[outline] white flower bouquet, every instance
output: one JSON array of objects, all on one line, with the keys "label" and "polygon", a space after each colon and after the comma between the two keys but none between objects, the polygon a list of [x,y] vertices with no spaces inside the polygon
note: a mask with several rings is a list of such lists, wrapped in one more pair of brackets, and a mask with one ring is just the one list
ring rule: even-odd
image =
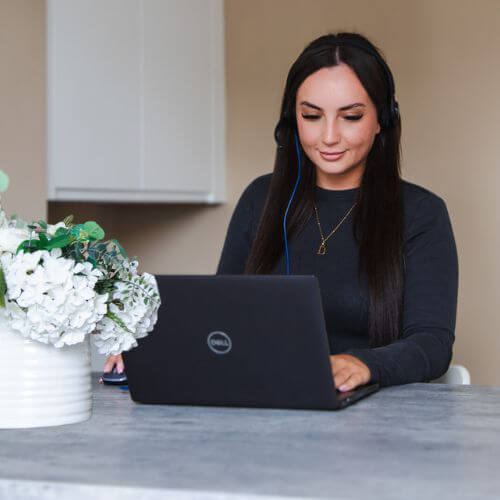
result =
[{"label": "white flower bouquet", "polygon": [[114,355],[135,347],[138,339],[148,334],[156,322],[160,300],[156,281],[153,275],[146,273],[138,274],[136,259],[129,259],[117,240],[104,240],[104,232],[97,223],[92,221],[74,225],[71,216],[55,225],[50,225],[42,220],[29,224],[15,217],[8,218],[0,206],[0,319],[7,321],[11,328],[24,337],[57,347],[81,343],[89,333],[100,353],[107,355]]}]

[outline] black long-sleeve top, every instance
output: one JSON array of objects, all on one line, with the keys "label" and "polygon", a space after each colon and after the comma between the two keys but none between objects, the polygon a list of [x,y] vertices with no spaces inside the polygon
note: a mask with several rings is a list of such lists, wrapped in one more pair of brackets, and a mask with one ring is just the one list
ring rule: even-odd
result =
[{"label": "black long-sleeve top", "polygon": [[[442,375],[447,369],[451,360],[455,326],[458,280],[458,266],[455,242],[446,206],[442,199],[422,187],[402,181],[404,208],[404,237],[405,277],[402,337],[387,346],[370,349],[368,341],[368,327],[367,290],[362,290],[358,276],[358,260],[359,250],[353,233],[352,216],[348,217],[339,229],[327,242],[327,253],[319,256],[317,252],[321,240],[316,218],[312,216],[305,228],[289,244],[290,263],[293,274],[313,274],[319,281],[331,354],[346,353],[361,359],[370,369],[372,381],[384,386],[432,380]],[[247,260],[270,185],[271,173],[256,179],[246,188],[239,200],[231,218],[217,271],[218,274],[242,274]],[[328,190],[316,186],[315,197],[323,234],[327,236],[353,204],[358,190]],[[286,274],[283,255],[273,269],[272,274]]]}]

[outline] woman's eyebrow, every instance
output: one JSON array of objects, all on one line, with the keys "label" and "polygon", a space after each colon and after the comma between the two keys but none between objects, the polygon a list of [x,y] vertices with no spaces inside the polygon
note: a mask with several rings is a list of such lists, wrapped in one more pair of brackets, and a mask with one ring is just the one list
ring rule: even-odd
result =
[{"label": "woman's eyebrow", "polygon": [[319,111],[322,111],[322,108],[306,101],[302,101],[300,104],[300,105],[304,105],[310,107]]},{"label": "woman's eyebrow", "polygon": [[[365,104],[361,103],[358,102],[341,107],[337,110],[341,111],[345,111],[353,108],[360,107],[366,107]],[[304,105],[310,107],[319,111],[322,111],[322,108],[307,101],[302,101],[301,100],[300,105]]]},{"label": "woman's eyebrow", "polygon": [[351,109],[357,107],[365,107],[365,104],[361,103],[355,103],[339,108],[339,111],[343,111]]}]

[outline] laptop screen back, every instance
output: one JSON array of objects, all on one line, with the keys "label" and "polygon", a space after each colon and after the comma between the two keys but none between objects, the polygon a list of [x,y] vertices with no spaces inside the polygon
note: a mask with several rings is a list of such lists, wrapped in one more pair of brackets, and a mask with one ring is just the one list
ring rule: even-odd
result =
[{"label": "laptop screen back", "polygon": [[162,302],[155,330],[139,342],[139,347],[123,355],[132,398],[138,402],[149,403],[289,408],[333,409],[337,406],[329,359],[329,350],[317,278],[313,276],[221,275],[217,276],[157,276]]}]

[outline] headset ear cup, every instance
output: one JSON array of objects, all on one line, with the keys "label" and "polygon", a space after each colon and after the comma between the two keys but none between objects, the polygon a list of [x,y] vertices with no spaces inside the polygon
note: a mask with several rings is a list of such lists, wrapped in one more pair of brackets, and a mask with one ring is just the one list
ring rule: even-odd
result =
[{"label": "headset ear cup", "polygon": [[381,112],[379,121],[380,123],[381,128],[385,130],[386,129],[390,126],[391,122],[390,109],[388,108],[384,108]]},{"label": "headset ear cup", "polygon": [[290,134],[295,128],[293,123],[288,116],[284,115],[280,119],[275,128],[274,133],[274,137],[277,144],[279,148],[283,148],[287,144],[290,137]]},{"label": "headset ear cup", "polygon": [[396,126],[399,120],[399,106],[397,102],[392,96],[389,103],[388,108],[381,110],[380,122],[381,128],[385,129]]},{"label": "headset ear cup", "polygon": [[396,124],[399,122],[400,118],[399,105],[397,101],[393,98],[392,97],[393,104],[392,108],[392,112],[393,116],[394,124]]}]

